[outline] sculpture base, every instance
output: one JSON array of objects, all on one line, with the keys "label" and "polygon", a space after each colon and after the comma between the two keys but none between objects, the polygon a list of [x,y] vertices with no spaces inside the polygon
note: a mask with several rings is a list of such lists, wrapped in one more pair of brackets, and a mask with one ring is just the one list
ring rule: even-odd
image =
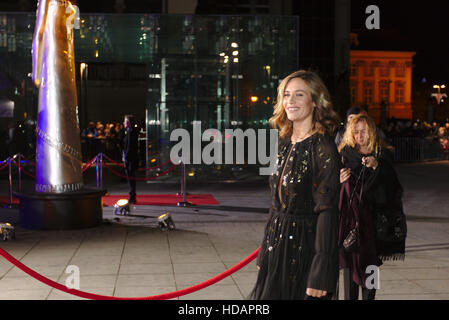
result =
[{"label": "sculpture base", "polygon": [[34,191],[25,193],[18,193],[14,192],[14,196],[20,199],[20,204],[19,208],[20,216],[20,226],[27,229],[42,230],[63,230],[89,228],[98,226],[102,223],[103,217],[103,206],[102,197],[107,191],[103,189],[85,188],[78,191],[67,193],[43,193]]}]

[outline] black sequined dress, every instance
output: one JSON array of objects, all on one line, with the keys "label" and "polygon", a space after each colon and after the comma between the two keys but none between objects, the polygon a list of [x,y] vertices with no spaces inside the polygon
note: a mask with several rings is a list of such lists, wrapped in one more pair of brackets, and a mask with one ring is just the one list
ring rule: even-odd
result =
[{"label": "black sequined dress", "polygon": [[272,201],[269,218],[257,260],[257,264],[260,268],[255,285],[248,299],[304,299],[307,288],[325,290],[335,294],[339,271],[337,236],[338,228],[338,205],[340,185],[339,176],[341,161],[333,139],[326,134],[316,133],[303,141],[294,143],[289,141],[280,145],[276,171],[270,178],[271,197]]}]

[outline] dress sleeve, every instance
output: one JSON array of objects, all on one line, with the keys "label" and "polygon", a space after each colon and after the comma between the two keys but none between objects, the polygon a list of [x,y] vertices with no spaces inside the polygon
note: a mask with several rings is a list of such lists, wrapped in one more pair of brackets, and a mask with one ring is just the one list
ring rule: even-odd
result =
[{"label": "dress sleeve", "polygon": [[339,177],[341,165],[340,157],[337,150],[334,142],[328,137],[324,136],[316,146],[314,157],[314,165],[312,194],[314,205],[314,212],[318,215],[317,220],[315,243],[315,254],[313,258],[308,279],[307,287],[310,288],[334,292],[338,279],[339,268],[338,253],[338,206],[340,186]]}]

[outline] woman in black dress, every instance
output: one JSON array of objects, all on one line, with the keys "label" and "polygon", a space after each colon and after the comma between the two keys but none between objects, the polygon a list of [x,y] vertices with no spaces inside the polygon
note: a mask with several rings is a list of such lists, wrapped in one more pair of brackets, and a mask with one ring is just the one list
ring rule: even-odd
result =
[{"label": "woman in black dress", "polygon": [[393,159],[392,148],[379,138],[374,121],[365,113],[360,113],[349,122],[348,127],[338,148],[345,168],[341,168],[340,179],[342,186],[340,197],[339,242],[341,246],[350,231],[357,227],[358,238],[356,248],[351,250],[340,248],[340,268],[345,270],[344,277],[345,299],[357,300],[360,286],[363,300],[374,300],[376,291],[377,283],[369,281],[372,276],[371,272],[367,272],[367,266],[382,266],[382,260],[396,259],[403,259],[405,251],[406,225],[405,216],[403,212],[402,199],[403,190],[392,163]]},{"label": "woman in black dress", "polygon": [[338,249],[337,245],[339,177],[341,162],[334,142],[330,134],[335,130],[338,118],[331,105],[328,91],[321,79],[313,72],[301,70],[288,75],[278,87],[278,97],[270,123],[274,127],[279,129],[279,151],[276,171],[270,178],[271,196],[272,203],[268,222],[265,229],[264,236],[257,260],[259,271],[256,283],[248,298],[255,299],[328,299],[335,293],[338,279]]}]

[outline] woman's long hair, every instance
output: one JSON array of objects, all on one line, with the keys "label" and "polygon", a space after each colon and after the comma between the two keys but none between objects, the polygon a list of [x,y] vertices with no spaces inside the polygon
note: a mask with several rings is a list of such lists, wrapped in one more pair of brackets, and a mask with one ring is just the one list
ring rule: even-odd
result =
[{"label": "woman's long hair", "polygon": [[285,110],[283,106],[284,92],[289,81],[294,78],[301,78],[307,85],[309,87],[312,99],[316,106],[313,112],[313,124],[315,129],[322,133],[327,132],[333,136],[339,120],[338,114],[333,110],[329,92],[321,78],[314,71],[299,70],[287,76],[278,86],[277,99],[274,109],[273,116],[268,120],[271,126],[280,130],[279,133],[280,138],[285,138],[290,137],[293,131],[293,123],[288,118]]},{"label": "woman's long hair", "polygon": [[385,141],[379,138],[376,125],[373,119],[366,114],[366,112],[361,112],[352,118],[347,125],[344,135],[341,142],[338,147],[339,153],[344,147],[348,146],[354,149],[357,149],[357,143],[355,139],[354,134],[356,126],[359,122],[365,122],[368,136],[368,144],[367,148],[370,153],[374,153],[376,157],[380,155],[381,149],[383,147],[389,149],[393,149]]}]

